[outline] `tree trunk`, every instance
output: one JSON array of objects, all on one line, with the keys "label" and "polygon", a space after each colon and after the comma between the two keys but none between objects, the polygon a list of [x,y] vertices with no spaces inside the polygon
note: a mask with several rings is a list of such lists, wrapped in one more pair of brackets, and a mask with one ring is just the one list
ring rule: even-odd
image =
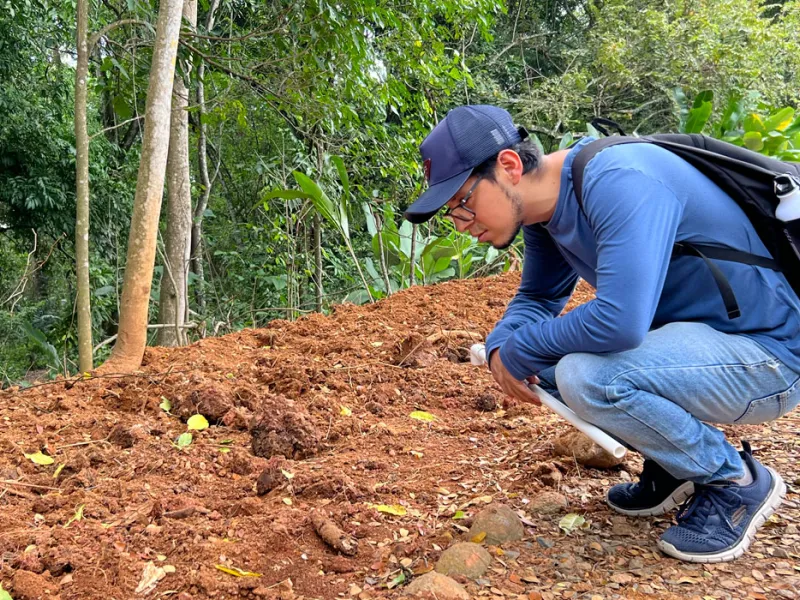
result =
[{"label": "tree trunk", "polygon": [[[195,289],[195,293],[199,315],[205,315],[204,273],[202,227],[204,214],[207,208],[211,190],[211,183],[208,170],[207,151],[207,138],[205,118],[206,111],[204,86],[205,64],[203,59],[199,59],[197,82],[197,102],[199,110],[198,141],[198,163],[202,189],[202,193],[195,207],[191,233],[191,247],[190,251],[192,271],[197,277],[197,283]],[[214,28],[215,15],[220,0],[212,0],[207,16],[206,25],[206,31],[210,32]]]},{"label": "tree trunk", "polygon": [[315,259],[315,276],[316,312],[322,312],[323,306],[323,287],[322,242],[321,238],[322,226],[322,221],[319,212],[315,210],[313,223],[314,231]]},{"label": "tree trunk", "polygon": [[141,158],[129,237],[126,265],[120,309],[118,337],[110,358],[103,367],[103,371],[132,371],[140,367],[146,344],[148,313],[158,228],[167,158],[171,108],[171,99],[183,4],[182,0],[161,0],[148,88]]},{"label": "tree trunk", "polygon": [[77,56],[75,90],[75,116],[74,121],[76,141],[76,216],[75,239],[77,286],[77,300],[76,304],[78,324],[78,338],[79,368],[81,372],[91,371],[93,367],[92,348],[92,329],[90,299],[89,260],[89,141],[87,129],[87,83],[89,66],[88,31],[88,0],[77,0]]},{"label": "tree trunk", "polygon": [[[167,167],[168,201],[166,215],[165,254],[166,264],[161,280],[159,307],[159,324],[175,324],[175,328],[160,328],[157,335],[158,344],[164,346],[177,346],[186,344],[186,336],[180,326],[185,325],[188,287],[187,281],[190,247],[192,215],[190,169],[189,162],[188,108],[189,90],[180,74],[176,73],[173,86],[169,149]],[[184,0],[183,17],[193,29],[196,25],[197,11],[197,0]]]},{"label": "tree trunk", "polygon": [[416,282],[416,257],[415,259],[416,252],[417,230],[418,225],[413,223],[412,228],[412,234],[410,252],[410,272],[409,287],[413,287]]}]

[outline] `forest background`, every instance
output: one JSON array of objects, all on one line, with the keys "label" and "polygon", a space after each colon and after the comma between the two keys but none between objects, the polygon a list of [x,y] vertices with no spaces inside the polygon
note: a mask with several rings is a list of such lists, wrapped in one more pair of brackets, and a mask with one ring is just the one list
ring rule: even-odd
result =
[{"label": "forest background", "polygon": [[136,368],[145,342],[168,346],[323,310],[343,301],[369,303],[410,285],[491,274],[520,267],[520,243],[501,253],[459,234],[442,218],[416,228],[402,220],[402,210],[424,186],[417,147],[431,127],[454,105],[488,103],[506,107],[547,153],[595,131],[588,123],[598,115],[616,120],[631,134],[674,131],[702,132],[786,160],[800,160],[800,119],[794,114],[800,94],[800,1],[762,2],[751,0],[510,0],[505,3],[488,0],[338,0],[161,0],[0,0],[0,384],[5,385],[91,370],[116,353],[118,369]]}]

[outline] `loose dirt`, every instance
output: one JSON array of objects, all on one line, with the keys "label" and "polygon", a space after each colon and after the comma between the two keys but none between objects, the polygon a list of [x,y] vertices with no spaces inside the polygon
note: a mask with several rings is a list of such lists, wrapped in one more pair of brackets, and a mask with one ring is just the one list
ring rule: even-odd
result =
[{"label": "loose dirt", "polygon": [[[767,425],[730,428],[731,439],[748,438],[763,461],[781,471],[789,486],[788,501],[768,523],[745,558],[723,565],[686,565],[660,555],[654,543],[670,518],[627,519],[611,512],[603,502],[607,487],[636,477],[642,462],[635,454],[611,470],[590,469],[552,451],[554,439],[571,429],[547,409],[510,402],[497,389],[488,371],[468,364],[469,333],[486,336],[518,286],[518,275],[509,275],[406,290],[372,306],[341,305],[330,316],[312,315],[295,322],[275,321],[262,330],[248,330],[177,349],[149,348],[140,374],[52,382],[35,388],[0,392],[0,581],[13,598],[88,599],[177,598],[399,598],[408,582],[432,570],[445,548],[465,538],[475,514],[490,506],[507,505],[523,518],[524,538],[495,548],[482,542],[492,557],[491,567],[479,579],[459,581],[472,597],[548,598],[795,598],[800,580],[798,529],[798,419],[791,416]],[[569,506],[552,514],[533,513],[528,506],[545,493],[563,495]],[[186,445],[187,418],[202,413],[211,423]],[[567,535],[558,525],[567,511],[583,516],[587,523]],[[40,452],[53,458],[53,464],[38,465],[24,455]],[[582,285],[570,306],[592,298],[592,290]]]}]

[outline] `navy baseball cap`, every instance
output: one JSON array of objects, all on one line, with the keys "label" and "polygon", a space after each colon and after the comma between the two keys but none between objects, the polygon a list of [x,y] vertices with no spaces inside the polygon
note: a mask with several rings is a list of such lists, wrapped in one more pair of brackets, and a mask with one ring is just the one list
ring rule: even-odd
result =
[{"label": "navy baseball cap", "polygon": [[514,127],[510,114],[505,110],[491,105],[471,105],[454,108],[436,126],[420,145],[426,179],[430,187],[404,212],[404,217],[412,223],[421,223],[430,219],[454,196],[471,174],[474,168],[501,151],[519,142],[527,136],[527,131]]}]

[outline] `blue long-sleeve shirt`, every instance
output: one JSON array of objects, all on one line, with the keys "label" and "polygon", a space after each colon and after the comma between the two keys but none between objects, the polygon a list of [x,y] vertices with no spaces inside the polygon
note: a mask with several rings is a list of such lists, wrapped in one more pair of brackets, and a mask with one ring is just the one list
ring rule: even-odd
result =
[{"label": "blue long-sleeve shirt", "polygon": [[[487,340],[487,354],[499,348],[501,361],[519,381],[557,363],[560,358],[573,352],[610,353],[639,347],[648,331],[672,322],[702,322],[722,332],[747,335],[793,370],[800,372],[800,302],[783,275],[769,269],[725,261],[715,261],[730,283],[742,312],[740,318],[730,320],[710,270],[703,260],[689,255],[671,259],[674,241],[689,241],[722,246],[764,256],[770,256],[747,217],[731,198],[696,169],[669,151],[647,143],[612,146],[595,155],[584,172],[583,214],[573,190],[571,167],[577,152],[592,139],[588,137],[577,144],[564,160],[556,209],[549,222],[524,227],[525,256],[520,288]],[[596,298],[559,317],[580,276],[596,288]]]}]

